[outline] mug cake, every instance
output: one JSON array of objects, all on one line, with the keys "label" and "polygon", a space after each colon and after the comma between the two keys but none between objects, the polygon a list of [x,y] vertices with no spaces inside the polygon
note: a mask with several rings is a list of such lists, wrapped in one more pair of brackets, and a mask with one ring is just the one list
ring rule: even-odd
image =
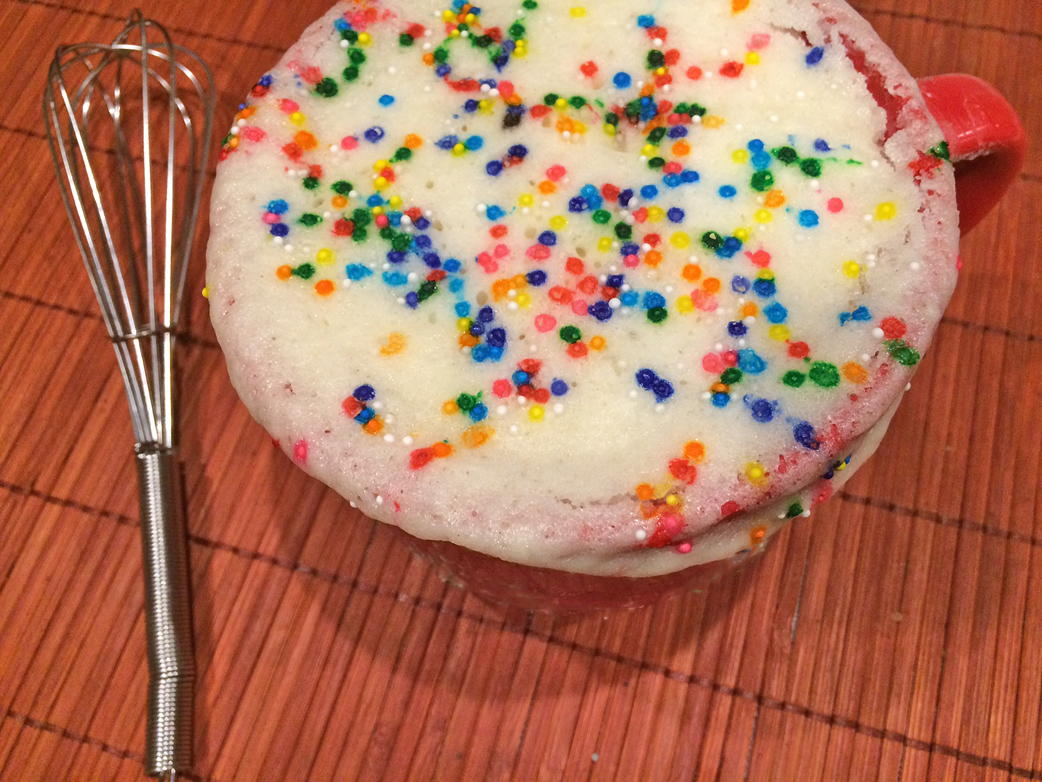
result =
[{"label": "mug cake", "polygon": [[239,397],[295,463],[371,517],[403,531],[464,583],[492,596],[539,607],[628,604],[689,584],[759,550],[791,518],[807,515],[872,455],[955,287],[959,228],[948,149],[914,82],[869,26],[844,3],[785,0],[614,1],[516,0],[483,4],[361,0],[333,6],[252,88],[223,144],[212,201],[207,277],[212,320]]}]

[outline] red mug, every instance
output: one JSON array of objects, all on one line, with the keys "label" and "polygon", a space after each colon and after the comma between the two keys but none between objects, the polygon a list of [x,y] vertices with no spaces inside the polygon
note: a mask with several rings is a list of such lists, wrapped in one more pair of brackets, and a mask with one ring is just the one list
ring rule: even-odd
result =
[{"label": "red mug", "polygon": [[996,89],[981,79],[963,74],[946,74],[921,79],[918,83],[928,108],[940,126],[949,146],[949,151],[955,170],[957,203],[960,217],[960,229],[964,235],[981,221],[997,204],[1022,168],[1026,153],[1026,134],[1014,109]]}]

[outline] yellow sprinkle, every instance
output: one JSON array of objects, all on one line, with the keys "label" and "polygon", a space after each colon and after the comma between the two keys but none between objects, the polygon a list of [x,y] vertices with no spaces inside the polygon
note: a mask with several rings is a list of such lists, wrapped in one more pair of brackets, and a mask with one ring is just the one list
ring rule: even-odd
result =
[{"label": "yellow sprinkle", "polygon": [[587,10],[584,6],[576,6],[570,8],[570,16],[574,18],[581,18],[586,16]]},{"label": "yellow sprinkle", "polygon": [[372,42],[372,36],[367,32],[361,32],[358,37],[358,43],[363,46],[369,46]]},{"label": "yellow sprinkle", "polygon": [[567,218],[560,215],[558,215],[553,217],[549,220],[549,224],[551,228],[555,230],[559,230],[563,228],[567,225]]},{"label": "yellow sprinkle", "polygon": [[472,323],[471,319],[464,317],[462,317],[457,320],[457,328],[459,332],[464,333],[468,331]]},{"label": "yellow sprinkle", "polygon": [[757,279],[775,280],[775,276],[774,272],[770,269],[761,269],[757,274]]},{"label": "yellow sprinkle", "polygon": [[589,347],[593,350],[599,351],[604,349],[606,345],[606,339],[602,336],[598,335],[591,338],[589,342]]},{"label": "yellow sprinkle", "polygon": [[449,36],[452,38],[459,38],[461,34],[459,30],[454,28],[450,31]]},{"label": "yellow sprinkle", "polygon": [[732,159],[735,163],[742,164],[748,162],[749,156],[749,152],[744,149],[737,149],[732,154]]},{"label": "yellow sprinkle", "polygon": [[531,295],[525,292],[522,292],[517,294],[515,301],[516,301],[519,307],[523,309],[528,307],[531,303]]},{"label": "yellow sprinkle", "polygon": [[665,216],[665,211],[661,208],[656,206],[648,207],[647,216],[648,221],[655,223],[661,222]]},{"label": "yellow sprinkle", "polygon": [[602,252],[607,252],[611,250],[612,246],[612,240],[608,237],[603,237],[598,240],[597,249]]},{"label": "yellow sprinkle", "polygon": [[373,207],[372,212],[374,216],[378,216],[383,214],[384,212],[383,208],[379,206],[375,206],[377,207]]},{"label": "yellow sprinkle", "polygon": [[444,402],[442,406],[442,410],[444,414],[448,415],[452,415],[456,414],[459,410],[456,400],[451,399]]},{"label": "yellow sprinkle", "polygon": [[877,205],[875,212],[875,219],[878,221],[884,221],[893,219],[897,213],[897,206],[892,202],[884,202]]},{"label": "yellow sprinkle", "polygon": [[617,132],[616,127],[606,122],[603,126],[604,133],[610,137],[614,137]]},{"label": "yellow sprinkle", "polygon": [[756,65],[760,63],[760,55],[756,52],[751,51],[746,53],[745,60],[746,64],[752,65]]},{"label": "yellow sprinkle", "polygon": [[488,99],[484,99],[479,102],[479,111],[484,114],[489,114],[493,112],[494,106],[493,102]]},{"label": "yellow sprinkle", "polygon": [[843,461],[836,465],[834,469],[837,471],[842,471],[846,469],[848,465],[847,462]]},{"label": "yellow sprinkle", "polygon": [[661,76],[666,74],[666,70],[664,67],[660,67],[656,69],[655,69],[654,73],[658,76]]},{"label": "yellow sprinkle", "polygon": [[651,157],[655,155],[657,148],[653,145],[649,143],[644,145],[641,150],[641,154],[647,157]]},{"label": "yellow sprinkle", "polygon": [[694,311],[694,304],[690,295],[683,295],[677,299],[676,306],[678,311],[682,314],[687,314]]},{"label": "yellow sprinkle", "polygon": [[379,173],[390,165],[389,161],[382,159],[376,161],[373,166],[373,171]]},{"label": "yellow sprinkle", "polygon": [[333,251],[328,248],[321,248],[316,255],[316,261],[322,265],[332,265],[335,261],[335,257]]},{"label": "yellow sprinkle", "polygon": [[751,462],[746,464],[745,470],[745,474],[748,480],[755,485],[762,486],[767,482],[766,472],[762,464],[758,462]]},{"label": "yellow sprinkle", "polygon": [[452,154],[458,157],[464,155],[466,152],[466,146],[462,143],[458,143],[453,146],[452,150]]},{"label": "yellow sprinkle", "polygon": [[531,207],[534,203],[534,197],[530,194],[522,194],[518,200],[519,205],[523,207]]},{"label": "yellow sprinkle", "polygon": [[679,497],[675,494],[671,494],[666,497],[666,504],[672,507],[676,507],[680,502]]},{"label": "yellow sprinkle", "polygon": [[529,419],[535,421],[539,421],[543,419],[545,413],[545,409],[542,405],[536,404],[529,409],[528,414]]},{"label": "yellow sprinkle", "polygon": [[747,242],[750,237],[750,230],[743,228],[739,228],[734,231],[734,236],[738,239],[743,242]]},{"label": "yellow sprinkle", "polygon": [[382,190],[388,188],[389,184],[388,180],[384,177],[381,176],[376,179],[374,183],[374,188],[378,190]]},{"label": "yellow sprinkle", "polygon": [[754,219],[759,223],[770,223],[773,219],[773,213],[766,209],[758,209],[754,215]]},{"label": "yellow sprinkle", "polygon": [[202,293],[203,297],[208,299],[209,297],[210,291],[208,286],[202,289]]},{"label": "yellow sprinkle", "polygon": [[587,126],[583,123],[578,121],[574,121],[573,126],[572,133],[583,134],[587,131]]},{"label": "yellow sprinkle", "polygon": [[790,331],[789,327],[783,324],[777,324],[771,326],[768,331],[769,337],[779,342],[783,342],[789,339],[790,335]]},{"label": "yellow sprinkle", "polygon": [[702,118],[702,126],[710,129],[714,129],[722,127],[726,121],[723,117],[716,115],[707,115]]},{"label": "yellow sprinkle", "polygon": [[455,18],[455,13],[450,10],[445,10],[442,15],[442,19],[446,22],[452,22]]},{"label": "yellow sprinkle", "polygon": [[468,13],[465,18],[464,21],[469,24],[473,24],[477,19],[476,15],[472,13]]},{"label": "yellow sprinkle", "polygon": [[691,240],[690,235],[682,231],[677,231],[672,234],[670,238],[670,242],[672,246],[678,249],[684,249],[690,246]]},{"label": "yellow sprinkle", "polygon": [[857,278],[860,273],[860,266],[855,260],[849,260],[844,263],[842,268],[844,275],[845,275],[851,278]]},{"label": "yellow sprinkle", "polygon": [[555,108],[562,110],[567,108],[569,104],[566,99],[562,98],[558,98],[555,102]]},{"label": "yellow sprinkle", "polygon": [[289,116],[289,121],[293,124],[297,126],[302,126],[305,122],[305,115],[298,111],[293,111]]},{"label": "yellow sprinkle", "polygon": [[399,196],[392,196],[389,200],[389,204],[392,208],[396,209],[402,206],[403,202],[402,198]]}]

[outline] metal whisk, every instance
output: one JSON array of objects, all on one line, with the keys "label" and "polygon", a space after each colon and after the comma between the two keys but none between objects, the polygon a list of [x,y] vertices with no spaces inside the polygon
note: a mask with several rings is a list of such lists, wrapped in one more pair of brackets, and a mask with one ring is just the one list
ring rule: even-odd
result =
[{"label": "metal whisk", "polygon": [[195,677],[185,525],[176,447],[174,347],[184,282],[202,191],[214,109],[213,76],[197,55],[175,44],[163,27],[135,12],[112,44],[85,43],[59,47],[51,64],[43,104],[52,155],[64,201],[122,372],[135,435],[142,524],[147,645],[150,671],[146,744],[146,773],[171,778],[191,765],[194,681]]}]

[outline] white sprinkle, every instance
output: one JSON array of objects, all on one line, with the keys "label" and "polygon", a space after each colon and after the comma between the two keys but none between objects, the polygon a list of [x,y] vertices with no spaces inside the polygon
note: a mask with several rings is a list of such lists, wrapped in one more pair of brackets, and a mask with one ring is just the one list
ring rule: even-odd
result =
[{"label": "white sprinkle", "polygon": [[809,509],[805,510],[801,513],[801,516],[805,518],[810,517],[811,513]]},{"label": "white sprinkle", "polygon": [[339,43],[340,47],[346,49],[349,45],[346,39],[342,39]]},{"label": "white sprinkle", "polygon": [[516,311],[520,308],[516,301],[510,301],[507,306],[509,311]]},{"label": "white sprinkle", "polygon": [[411,445],[414,441],[412,437],[408,435],[407,435],[402,438],[402,443],[406,445]]},{"label": "white sprinkle", "polygon": [[921,264],[918,261],[914,261],[910,263],[910,268],[915,271],[919,270],[921,268]]},{"label": "white sprinkle", "polygon": [[230,130],[230,134],[234,136],[238,136],[240,131],[238,126],[233,126]]},{"label": "white sprinkle", "polygon": [[526,404],[528,400],[527,399],[524,395],[518,395],[517,400],[518,405],[522,405]]},{"label": "white sprinkle", "polygon": [[495,97],[499,97],[500,93],[498,89],[494,88],[493,88],[489,90],[489,96],[494,98]]},{"label": "white sprinkle", "polygon": [[804,91],[800,90],[801,91],[797,91],[796,96],[799,99],[803,99],[806,97],[806,93]]},{"label": "white sprinkle", "polygon": [[779,119],[778,115],[774,114],[773,114],[769,116],[769,121],[773,123],[778,123]]},{"label": "white sprinkle", "polygon": [[869,165],[873,168],[879,168],[881,164],[879,160],[872,160]]},{"label": "white sprinkle", "polygon": [[351,508],[356,508],[358,507],[355,501],[351,500],[353,501],[349,501],[349,504]]},{"label": "white sprinkle", "polygon": [[873,218],[874,217],[870,214],[866,214],[863,218],[865,222],[872,222]]},{"label": "white sprinkle", "polygon": [[382,495],[377,495],[375,501],[377,505],[381,505],[384,504],[384,499]]},{"label": "white sprinkle", "polygon": [[378,401],[374,401],[371,405],[374,409],[379,410],[383,408],[383,404],[381,401],[377,400]]},{"label": "white sprinkle", "polygon": [[905,389],[906,392],[910,390],[911,388],[911,384],[910,382],[906,384]]},{"label": "white sprinkle", "polygon": [[385,442],[391,443],[395,441],[395,436],[392,434],[388,433],[383,438]]},{"label": "white sprinkle", "polygon": [[505,415],[508,411],[507,406],[503,405],[499,405],[496,409],[497,414],[501,415]]},{"label": "white sprinkle", "polygon": [[323,214],[324,219],[326,219],[330,218],[332,213],[329,211],[324,211]]},{"label": "white sprinkle", "polygon": [[274,236],[273,241],[276,245],[282,245],[283,243],[283,238],[281,237],[275,237]]},{"label": "white sprinkle", "polygon": [[747,326],[752,327],[756,322],[756,317],[751,315],[743,319],[743,323]]},{"label": "white sprinkle", "polygon": [[629,396],[632,400],[633,399],[637,398],[638,394],[639,393],[635,390],[630,390],[629,392]]},{"label": "white sprinkle", "polygon": [[480,203],[475,206],[476,212],[481,213],[486,211],[487,207],[485,204],[481,203]]},{"label": "white sprinkle", "polygon": [[397,70],[395,66],[391,66],[389,67],[388,68],[388,73],[392,75],[396,74]]},{"label": "white sprinkle", "polygon": [[509,431],[513,434],[517,434],[519,430],[518,426],[516,425],[511,425]]},{"label": "white sprinkle", "polygon": [[410,272],[407,276],[408,281],[411,282],[415,282],[418,278],[418,274],[415,272]]},{"label": "white sprinkle", "polygon": [[640,529],[635,532],[635,538],[641,541],[645,540],[647,536],[647,531]]},{"label": "white sprinkle", "polygon": [[621,300],[616,297],[609,300],[608,304],[611,309],[617,309],[621,307]]},{"label": "white sprinkle", "polygon": [[722,48],[720,51],[720,56],[724,58],[728,58],[730,55],[730,53],[728,49]]},{"label": "white sprinkle", "polygon": [[287,244],[284,249],[288,253],[292,252],[294,248],[292,244]]},{"label": "white sprinkle", "polygon": [[564,410],[564,405],[559,402],[554,404],[553,411],[557,414],[561,414]]},{"label": "white sprinkle", "polygon": [[712,396],[710,392],[706,391],[701,394],[701,398],[706,401],[710,400]]},{"label": "white sprinkle", "polygon": [[872,336],[877,339],[881,339],[885,336],[883,331],[880,327],[875,327],[872,332]]},{"label": "white sprinkle", "polygon": [[665,405],[660,403],[659,403],[655,405],[654,409],[656,413],[662,413],[665,409]]}]

